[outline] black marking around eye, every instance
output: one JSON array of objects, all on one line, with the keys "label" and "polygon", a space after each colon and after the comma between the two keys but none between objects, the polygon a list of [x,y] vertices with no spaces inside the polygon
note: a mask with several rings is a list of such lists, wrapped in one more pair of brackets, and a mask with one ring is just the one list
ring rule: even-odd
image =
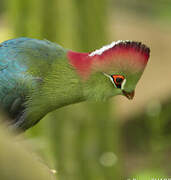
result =
[{"label": "black marking around eye", "polygon": [[122,83],[123,79],[121,78],[116,78],[116,82],[118,83]]},{"label": "black marking around eye", "polygon": [[122,83],[124,79],[124,76],[120,75],[111,75],[112,78],[114,83],[117,88],[121,88]]}]

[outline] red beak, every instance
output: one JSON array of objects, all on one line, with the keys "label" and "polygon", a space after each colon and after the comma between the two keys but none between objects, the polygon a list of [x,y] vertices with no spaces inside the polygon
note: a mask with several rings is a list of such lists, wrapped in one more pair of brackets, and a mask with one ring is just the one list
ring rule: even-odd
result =
[{"label": "red beak", "polygon": [[135,92],[134,91],[130,92],[127,92],[123,90],[124,91],[122,91],[125,96],[130,100],[132,100],[134,96]]}]

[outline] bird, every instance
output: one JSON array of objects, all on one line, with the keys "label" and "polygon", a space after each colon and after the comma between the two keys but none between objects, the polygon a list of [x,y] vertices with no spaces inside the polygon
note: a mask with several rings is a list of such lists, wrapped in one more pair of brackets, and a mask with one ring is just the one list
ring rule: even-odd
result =
[{"label": "bird", "polygon": [[12,128],[20,131],[24,131],[30,128],[40,121],[46,114],[67,105],[88,100],[101,101],[105,101],[114,96],[119,95],[123,95],[129,99],[133,99],[136,86],[145,68],[150,56],[150,49],[145,45],[140,42],[127,40],[123,41],[122,40],[116,41],[99,49],[86,53],[77,52],[69,49],[66,49],[56,43],[45,40],[41,40],[24,37],[19,37],[21,38],[11,39],[0,43],[0,109],[7,114],[8,118],[9,118],[8,123]]}]

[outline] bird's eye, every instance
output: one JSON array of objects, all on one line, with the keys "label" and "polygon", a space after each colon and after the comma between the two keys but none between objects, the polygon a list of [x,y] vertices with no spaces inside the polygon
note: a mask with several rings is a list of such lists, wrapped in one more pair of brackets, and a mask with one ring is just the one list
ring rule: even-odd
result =
[{"label": "bird's eye", "polygon": [[111,75],[112,78],[114,83],[115,84],[117,88],[121,88],[122,83],[124,80],[125,79],[124,76],[120,75]]}]

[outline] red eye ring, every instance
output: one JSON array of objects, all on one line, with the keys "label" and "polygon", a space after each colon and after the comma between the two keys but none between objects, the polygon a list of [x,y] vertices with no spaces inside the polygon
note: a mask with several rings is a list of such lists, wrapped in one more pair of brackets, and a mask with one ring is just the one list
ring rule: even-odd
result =
[{"label": "red eye ring", "polygon": [[123,77],[125,76],[119,75],[111,75],[112,78],[117,88],[121,88],[121,85],[125,78]]}]

